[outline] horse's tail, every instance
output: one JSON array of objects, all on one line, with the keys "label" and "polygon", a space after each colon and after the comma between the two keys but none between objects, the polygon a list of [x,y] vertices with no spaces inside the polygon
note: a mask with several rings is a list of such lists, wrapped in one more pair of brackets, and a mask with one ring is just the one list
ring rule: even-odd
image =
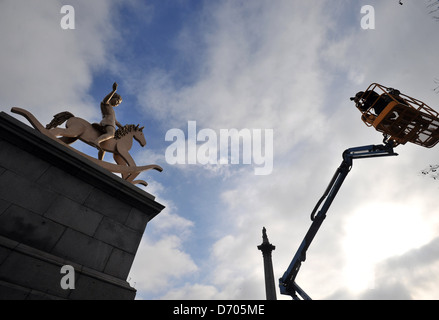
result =
[{"label": "horse's tail", "polygon": [[54,117],[50,123],[46,125],[46,129],[50,129],[55,128],[74,116],[73,114],[67,111],[63,111],[65,112],[61,112],[55,115],[54,116]]}]

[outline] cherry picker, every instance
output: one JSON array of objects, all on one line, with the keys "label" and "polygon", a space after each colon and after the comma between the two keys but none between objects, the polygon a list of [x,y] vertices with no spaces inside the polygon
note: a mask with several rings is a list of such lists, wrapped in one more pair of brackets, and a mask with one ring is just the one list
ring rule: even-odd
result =
[{"label": "cherry picker", "polygon": [[279,280],[280,293],[291,296],[294,300],[310,300],[310,297],[295,281],[301,265],[306,259],[306,253],[324,220],[327,212],[349,172],[352,168],[354,159],[361,159],[399,155],[393,149],[400,144],[411,142],[424,147],[431,148],[439,142],[439,114],[423,102],[402,94],[397,90],[373,83],[364,92],[360,91],[351,99],[362,114],[361,118],[368,127],[372,126],[378,131],[383,133],[384,137],[383,144],[379,145],[372,145],[350,148],[343,152],[341,165],[337,169],[322,197],[318,201],[311,214],[311,225],[286,271]]}]

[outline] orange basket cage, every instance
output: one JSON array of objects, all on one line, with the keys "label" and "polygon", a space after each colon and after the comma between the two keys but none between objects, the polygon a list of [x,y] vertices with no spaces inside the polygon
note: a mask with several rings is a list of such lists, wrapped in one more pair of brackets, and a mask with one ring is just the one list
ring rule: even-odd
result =
[{"label": "orange basket cage", "polygon": [[[423,102],[379,84],[373,83],[367,89],[356,101],[356,106],[362,114],[361,120],[369,127],[373,126],[378,131],[383,133],[387,137],[387,141],[393,141],[395,146],[409,142],[425,147],[430,148],[436,145],[439,141],[439,113],[434,110]],[[379,113],[376,109],[382,109]]]}]

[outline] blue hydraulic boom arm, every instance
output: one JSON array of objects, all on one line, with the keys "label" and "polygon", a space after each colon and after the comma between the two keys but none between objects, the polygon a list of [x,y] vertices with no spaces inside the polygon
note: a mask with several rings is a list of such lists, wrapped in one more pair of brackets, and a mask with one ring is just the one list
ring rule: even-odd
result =
[{"label": "blue hydraulic boom arm", "polygon": [[[397,156],[398,154],[394,153],[393,146],[390,142],[384,145],[371,145],[352,148],[348,149],[343,152],[343,160],[340,166],[336,171],[326,190],[314,208],[311,214],[312,223],[302,242],[288,268],[279,280],[279,285],[281,294],[290,295],[293,299],[298,300],[302,299],[311,300],[311,298],[296,284],[295,279],[298,273],[302,262],[306,261],[306,252],[325,218],[327,212],[345,179],[352,167],[354,159],[358,159],[388,156]],[[316,215],[316,213],[321,205],[321,209]]]}]

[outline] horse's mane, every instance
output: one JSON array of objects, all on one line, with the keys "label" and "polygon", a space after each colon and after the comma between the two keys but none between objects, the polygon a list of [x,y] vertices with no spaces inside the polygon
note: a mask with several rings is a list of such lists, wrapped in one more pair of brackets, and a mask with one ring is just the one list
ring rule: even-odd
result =
[{"label": "horse's mane", "polygon": [[127,124],[122,127],[118,128],[115,133],[115,139],[119,139],[131,132],[134,131],[142,131],[143,128],[139,128],[139,125],[129,124]]}]

